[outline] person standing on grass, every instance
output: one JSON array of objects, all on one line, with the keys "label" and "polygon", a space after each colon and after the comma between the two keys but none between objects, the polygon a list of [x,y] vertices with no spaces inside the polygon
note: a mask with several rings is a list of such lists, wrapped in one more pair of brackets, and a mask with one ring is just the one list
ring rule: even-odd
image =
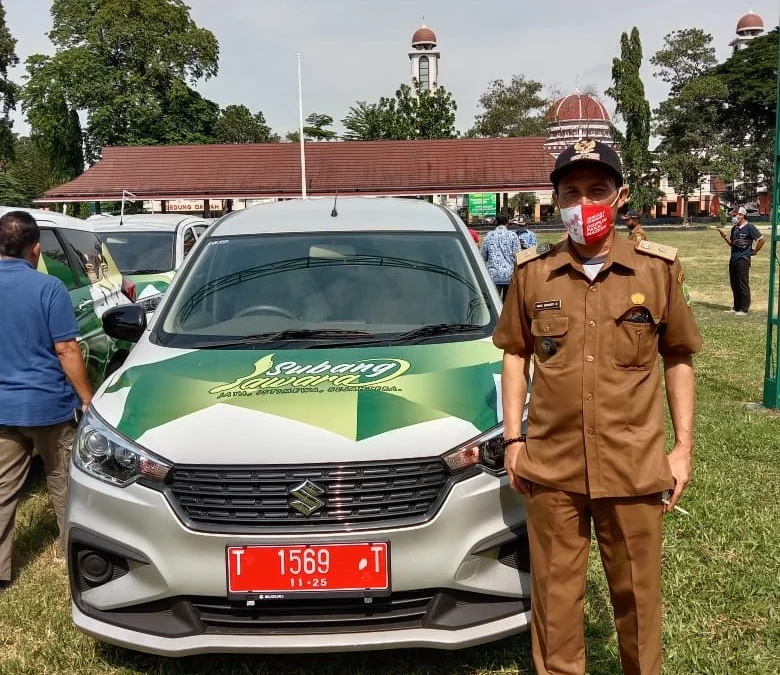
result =
[{"label": "person standing on grass", "polygon": [[519,223],[516,235],[520,241],[520,245],[522,250],[533,248],[537,245],[537,239],[536,235],[533,231],[529,230],[525,222],[524,221]]},{"label": "person standing on grass", "polygon": [[85,411],[93,398],[82,353],[76,339],[79,331],[68,290],[60,279],[36,271],[41,252],[39,228],[34,218],[24,211],[11,211],[0,217],[0,591],[10,584],[13,533],[18,500],[29,470],[32,453],[35,448],[42,458],[62,544],[67,490],[67,466],[62,437],[67,434],[77,406]]},{"label": "person standing on grass", "polygon": [[502,301],[505,299],[508,285],[514,269],[515,258],[521,246],[518,236],[507,228],[508,218],[505,214],[499,214],[496,219],[497,227],[485,235],[481,248],[482,257],[486,261],[488,270],[493,281],[496,286]]},{"label": "person standing on grass", "polygon": [[648,238],[645,231],[640,224],[639,221],[640,214],[635,210],[630,210],[620,218],[625,223],[629,230],[628,241],[638,241],[647,240]]},{"label": "person standing on grass", "polygon": [[[550,178],[568,235],[567,240],[520,252],[493,341],[504,352],[502,374],[505,464],[511,487],[524,495],[531,560],[531,630],[533,662],[539,675],[585,675],[584,598],[592,526],[595,530],[613,606],[623,672],[627,675],[660,675],[662,656],[661,599],[662,516],[676,505],[690,479],[694,437],[695,379],[691,356],[701,348],[701,338],[683,287],[684,275],[675,249],[646,241],[631,243],[616,235],[614,221],[628,194],[619,157],[608,145],[584,139],[560,154]],[[665,428],[659,353],[664,363],[664,378],[675,442],[670,454],[665,454]],[[526,436],[522,432],[522,418],[532,357],[534,369]]]},{"label": "person standing on grass", "polygon": [[751,297],[749,277],[752,257],[758,253],[764,244],[764,237],[757,228],[746,220],[747,211],[744,207],[740,207],[731,213],[733,226],[728,236],[723,230],[718,230],[722,238],[731,248],[731,252],[729,264],[729,276],[733,299],[732,309],[727,311],[733,312],[738,316],[747,316],[751,303]]}]

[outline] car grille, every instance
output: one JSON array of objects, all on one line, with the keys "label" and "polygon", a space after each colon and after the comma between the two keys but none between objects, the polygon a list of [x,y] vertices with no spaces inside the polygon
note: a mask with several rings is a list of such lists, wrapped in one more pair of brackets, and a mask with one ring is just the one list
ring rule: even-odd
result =
[{"label": "car grille", "polygon": [[170,493],[174,505],[192,528],[208,531],[249,531],[276,528],[286,531],[299,527],[307,530],[334,531],[364,527],[391,526],[421,522],[433,515],[444,497],[448,486],[449,474],[443,462],[438,457],[424,460],[353,463],[342,465],[266,466],[175,466],[172,475]]},{"label": "car grille", "polygon": [[400,592],[385,598],[375,598],[371,604],[367,604],[361,599],[297,600],[267,603],[257,607],[247,607],[243,604],[215,598],[192,600],[193,608],[197,611],[206,633],[301,633],[365,631],[420,627],[435,595],[435,591]]}]

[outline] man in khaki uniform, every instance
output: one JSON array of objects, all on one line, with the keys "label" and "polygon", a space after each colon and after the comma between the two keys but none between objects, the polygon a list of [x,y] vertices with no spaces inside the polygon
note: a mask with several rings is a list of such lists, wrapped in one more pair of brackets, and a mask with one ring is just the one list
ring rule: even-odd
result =
[{"label": "man in khaki uniform", "polygon": [[647,240],[648,238],[645,231],[640,224],[639,221],[640,213],[634,210],[630,210],[620,218],[625,223],[629,230],[628,241],[638,241]]},{"label": "man in khaki uniform", "polygon": [[[525,495],[532,570],[532,650],[537,672],[552,675],[584,675],[585,667],[583,602],[592,522],[610,590],[624,673],[631,675],[658,675],[661,671],[661,609],[660,604],[662,515],[675,506],[690,479],[695,390],[692,354],[700,349],[701,339],[683,288],[684,277],[675,249],[646,241],[631,243],[615,235],[614,221],[627,196],[619,158],[611,148],[594,141],[581,141],[559,155],[551,179],[568,235],[567,240],[520,252],[493,343],[504,350],[502,385],[505,433],[505,465],[513,488]],[[658,355],[664,359],[667,395],[675,436],[674,449],[665,455],[664,411]],[[535,363],[526,440],[520,433],[531,356]],[[662,492],[673,491],[665,505]]]}]

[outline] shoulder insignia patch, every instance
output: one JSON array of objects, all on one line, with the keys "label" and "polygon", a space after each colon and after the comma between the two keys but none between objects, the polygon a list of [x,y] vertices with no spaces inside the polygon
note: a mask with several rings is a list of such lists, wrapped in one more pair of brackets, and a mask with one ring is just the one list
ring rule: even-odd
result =
[{"label": "shoulder insignia patch", "polygon": [[516,254],[516,265],[521,266],[531,261],[547,254],[554,249],[550,243],[544,243],[533,248],[522,250]]},{"label": "shoulder insignia patch", "polygon": [[666,260],[672,263],[677,257],[677,249],[669,246],[656,243],[645,239],[638,242],[636,246],[637,251],[645,254],[661,258]]}]

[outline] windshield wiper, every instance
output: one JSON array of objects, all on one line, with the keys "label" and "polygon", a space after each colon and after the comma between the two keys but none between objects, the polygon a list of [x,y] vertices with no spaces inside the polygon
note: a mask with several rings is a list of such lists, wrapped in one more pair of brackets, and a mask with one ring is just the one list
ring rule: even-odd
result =
[{"label": "windshield wiper", "polygon": [[289,329],[281,331],[256,334],[228,340],[206,341],[189,345],[188,348],[195,349],[224,348],[271,343],[288,340],[334,340],[345,341],[355,339],[363,340],[375,338],[373,333],[362,331],[331,329]]},{"label": "windshield wiper", "polygon": [[410,340],[414,341],[431,337],[478,332],[483,332],[486,327],[480,325],[465,323],[440,323],[436,324],[428,324],[401,334],[393,338],[391,342],[402,342]]},{"label": "windshield wiper", "polygon": [[143,269],[123,270],[122,273],[124,275],[134,275],[153,274],[157,274],[166,272],[166,270],[154,269],[148,268],[150,269]]}]

